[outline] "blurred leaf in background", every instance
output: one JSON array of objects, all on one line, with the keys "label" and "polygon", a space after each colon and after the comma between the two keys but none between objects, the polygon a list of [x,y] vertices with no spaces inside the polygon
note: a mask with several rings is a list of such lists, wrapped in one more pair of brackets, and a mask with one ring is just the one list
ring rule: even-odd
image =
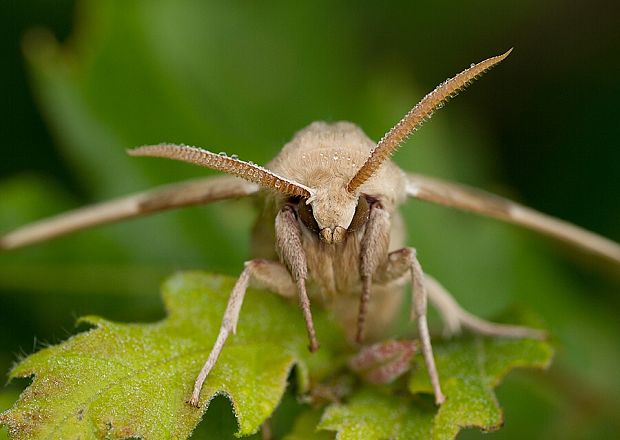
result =
[{"label": "blurred leaf in background", "polygon": [[[429,89],[470,64],[515,46],[510,58],[433,118],[394,157],[403,168],[458,180],[506,195],[620,240],[619,129],[615,109],[620,87],[615,74],[620,66],[620,41],[614,21],[620,14],[614,2],[575,3],[551,2],[419,4],[401,1],[386,5],[346,1],[232,3],[201,1],[112,1],[46,2],[31,0],[5,4],[9,11],[1,16],[13,38],[1,39],[14,63],[0,73],[9,89],[8,107],[2,107],[4,161],[0,162],[0,231],[83,204],[210,172],[182,164],[126,157],[126,147],[168,141],[199,145],[265,164],[296,131],[314,120],[351,120],[376,140]],[[412,203],[404,208],[410,244],[417,247],[424,268],[442,281],[468,309],[489,318],[514,305],[532,309],[545,318],[560,347],[553,369],[545,375],[519,373],[499,389],[507,425],[494,438],[605,438],[620,430],[620,352],[617,341],[620,325],[614,313],[620,306],[618,269],[599,270],[597,263],[519,229],[434,206]],[[155,291],[164,276],[177,269],[201,268],[236,275],[249,255],[249,232],[255,213],[249,201],[231,201],[113,225],[0,256],[0,371],[7,371],[19,352],[32,352],[40,342],[55,342],[71,333],[75,316],[95,313],[120,321],[154,320],[164,315]],[[28,105],[31,92],[45,123]],[[462,438],[481,436],[472,430]]]}]

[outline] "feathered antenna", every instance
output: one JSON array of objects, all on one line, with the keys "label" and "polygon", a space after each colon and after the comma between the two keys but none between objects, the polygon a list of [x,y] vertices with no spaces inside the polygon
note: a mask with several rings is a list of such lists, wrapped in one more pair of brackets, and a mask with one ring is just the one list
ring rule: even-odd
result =
[{"label": "feathered antenna", "polygon": [[271,189],[290,196],[300,196],[308,198],[313,194],[313,190],[297,182],[289,180],[253,163],[240,160],[235,156],[228,156],[224,153],[214,153],[197,147],[171,144],[161,144],[159,145],[143,146],[128,150],[128,154],[132,156],[145,156],[166,158],[186,162],[231,174],[257,184],[264,188]]},{"label": "feathered antenna", "polygon": [[392,129],[387,132],[372,151],[364,164],[347,185],[347,191],[351,193],[355,191],[375,173],[383,163],[400,145],[412,133],[426,120],[430,118],[435,110],[441,108],[447,101],[455,96],[463,89],[488,70],[503,60],[511,53],[512,49],[503,54],[487,59],[472,66],[454,77],[443,82],[427,95],[400,120]]}]

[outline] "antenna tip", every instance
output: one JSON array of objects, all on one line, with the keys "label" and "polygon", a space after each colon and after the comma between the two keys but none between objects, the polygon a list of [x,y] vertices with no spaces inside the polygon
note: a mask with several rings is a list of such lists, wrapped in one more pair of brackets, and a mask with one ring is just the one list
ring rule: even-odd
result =
[{"label": "antenna tip", "polygon": [[508,50],[504,53],[505,54],[500,55],[501,59],[504,59],[508,57],[512,52],[514,48],[515,47],[512,47]]}]

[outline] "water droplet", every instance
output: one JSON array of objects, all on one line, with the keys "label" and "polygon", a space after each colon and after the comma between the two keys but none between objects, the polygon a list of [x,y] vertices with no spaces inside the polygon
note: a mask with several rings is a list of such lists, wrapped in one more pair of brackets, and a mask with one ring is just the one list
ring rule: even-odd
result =
[{"label": "water droplet", "polygon": [[275,183],[275,187],[278,188],[281,186],[281,182],[280,180],[276,180]]},{"label": "water droplet", "polygon": [[338,155],[336,154],[334,154],[333,159],[335,161],[339,160],[338,159]]},{"label": "water droplet", "polygon": [[471,63],[470,66],[470,68],[473,68],[475,65],[475,63]]},{"label": "water droplet", "polygon": [[227,153],[225,152],[220,152],[218,153],[220,156],[227,157]]},{"label": "water droplet", "polygon": [[238,160],[239,158],[240,157],[236,154],[231,155],[231,158],[234,159]]}]

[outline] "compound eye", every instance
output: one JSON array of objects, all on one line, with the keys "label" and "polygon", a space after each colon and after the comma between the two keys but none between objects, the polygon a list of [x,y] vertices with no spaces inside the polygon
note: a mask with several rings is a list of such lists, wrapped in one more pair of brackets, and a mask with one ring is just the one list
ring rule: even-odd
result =
[{"label": "compound eye", "polygon": [[354,215],[348,228],[348,231],[355,231],[364,225],[365,225],[368,220],[369,216],[369,205],[367,200],[365,196],[361,195],[358,200],[358,203]]},{"label": "compound eye", "polygon": [[312,232],[319,233],[320,229],[318,224],[313,214],[312,206],[306,203],[307,199],[302,197],[298,203],[297,209],[299,217],[304,225]]}]

